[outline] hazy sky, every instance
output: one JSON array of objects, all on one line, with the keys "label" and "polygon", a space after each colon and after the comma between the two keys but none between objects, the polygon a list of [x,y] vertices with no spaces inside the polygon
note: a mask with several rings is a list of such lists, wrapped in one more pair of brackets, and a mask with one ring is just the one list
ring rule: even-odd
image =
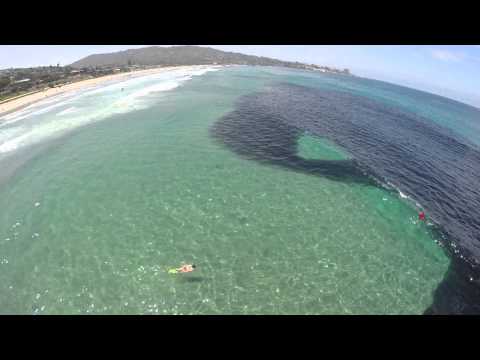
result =
[{"label": "hazy sky", "polygon": [[[480,107],[480,45],[462,46],[349,46],[309,46],[305,45],[287,46],[276,46],[216,45],[212,47],[224,50],[297,61],[350,69],[354,74],[404,85],[450,97]],[[11,67],[23,67],[60,64],[66,65],[90,54],[110,52],[146,46],[118,45],[93,45],[23,46],[0,46],[0,69]]]}]

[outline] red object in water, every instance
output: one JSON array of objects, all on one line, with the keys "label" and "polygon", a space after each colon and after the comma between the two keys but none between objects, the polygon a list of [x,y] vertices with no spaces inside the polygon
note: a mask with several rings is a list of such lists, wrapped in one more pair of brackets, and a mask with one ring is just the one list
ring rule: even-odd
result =
[{"label": "red object in water", "polygon": [[425,219],[425,214],[423,211],[419,213],[419,220],[424,221]]}]

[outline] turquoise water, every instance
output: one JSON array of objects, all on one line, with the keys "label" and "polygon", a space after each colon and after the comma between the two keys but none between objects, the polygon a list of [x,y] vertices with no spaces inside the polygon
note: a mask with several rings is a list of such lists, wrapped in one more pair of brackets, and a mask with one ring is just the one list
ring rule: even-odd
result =
[{"label": "turquoise water", "polygon": [[[375,187],[338,182],[261,164],[240,158],[210,138],[209,129],[217,119],[231,111],[239,97],[271,86],[274,81],[311,82],[324,81],[303,74],[252,68],[231,68],[194,77],[177,88],[149,95],[146,105],[89,122],[54,140],[20,168],[0,186],[0,313],[43,314],[420,314],[432,303],[432,293],[443,278],[450,261],[434,240],[429,227],[416,222],[416,210],[394,193]],[[306,158],[341,159],[351,156],[327,140],[305,135],[298,142],[299,155]],[[198,271],[184,276],[169,275],[166,270],[183,262],[195,263]],[[52,115],[42,114],[47,122]]]},{"label": "turquoise water", "polygon": [[351,156],[333,143],[327,139],[315,137],[305,134],[299,138],[297,143],[298,155],[305,159],[339,160],[343,160],[350,159]]}]

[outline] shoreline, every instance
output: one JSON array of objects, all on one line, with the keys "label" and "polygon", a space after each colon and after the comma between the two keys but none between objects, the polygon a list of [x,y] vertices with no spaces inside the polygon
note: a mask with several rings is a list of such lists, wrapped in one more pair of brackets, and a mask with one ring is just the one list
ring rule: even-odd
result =
[{"label": "shoreline", "polygon": [[[99,85],[106,82],[114,80],[123,80],[165,72],[178,69],[199,69],[207,67],[211,67],[211,65],[188,65],[184,66],[174,66],[153,68],[115,74],[112,74],[90,79],[82,80],[54,88],[50,88],[38,91],[31,94],[21,95],[6,101],[0,104],[0,117],[4,116],[34,104],[42,100],[48,99],[64,93],[83,89],[87,87]],[[0,124],[2,121],[0,118]]]}]

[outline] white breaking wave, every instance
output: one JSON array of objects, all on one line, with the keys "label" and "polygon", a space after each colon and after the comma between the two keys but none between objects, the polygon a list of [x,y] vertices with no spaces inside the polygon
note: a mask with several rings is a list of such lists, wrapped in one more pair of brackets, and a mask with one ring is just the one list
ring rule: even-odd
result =
[{"label": "white breaking wave", "polygon": [[0,141],[6,142],[19,136],[23,133],[24,133],[24,128],[20,127],[13,127],[15,128],[10,128],[3,130],[1,130],[0,135]]},{"label": "white breaking wave", "polygon": [[73,106],[72,106],[56,114],[57,116],[61,116],[73,113],[81,110],[80,109],[80,108]]},{"label": "white breaking wave", "polygon": [[[0,118],[0,128],[7,125],[17,122],[24,119],[28,117],[39,115],[47,113],[56,108],[63,106],[73,100],[71,99],[64,99],[67,97],[59,95],[54,97],[54,100],[50,99],[46,99],[38,102],[27,107],[20,111],[8,114]],[[46,107],[41,106],[54,102],[54,104]],[[71,97],[73,95],[67,94]]]},{"label": "white breaking wave", "polygon": [[398,191],[401,198],[408,198],[408,196],[403,193],[399,190]]},{"label": "white breaking wave", "polygon": [[[52,99],[48,99],[32,105],[20,111],[4,116],[0,120],[5,120],[0,123],[0,154],[7,154],[23,147],[37,143],[53,137],[60,136],[83,125],[104,119],[115,114],[123,113],[148,107],[158,98],[153,94],[173,90],[194,76],[199,76],[211,71],[220,70],[215,67],[197,69],[174,69],[157,74],[149,75],[125,80],[98,88],[89,88],[75,93],[56,96]],[[72,106],[55,111],[68,104]]]},{"label": "white breaking wave", "polygon": [[147,95],[151,93],[171,90],[179,86],[180,85],[180,81],[170,80],[172,81],[167,81],[157,84],[142,88],[142,89],[134,92],[129,95],[124,99],[126,100],[133,100]]},{"label": "white breaking wave", "polygon": [[424,209],[424,207],[417,201],[410,196],[404,193],[396,186],[392,183],[388,181],[387,182],[387,186],[384,186],[388,189],[393,189],[398,192],[400,198],[404,199],[408,199],[406,201],[410,203],[410,204],[414,204],[417,209]]}]

